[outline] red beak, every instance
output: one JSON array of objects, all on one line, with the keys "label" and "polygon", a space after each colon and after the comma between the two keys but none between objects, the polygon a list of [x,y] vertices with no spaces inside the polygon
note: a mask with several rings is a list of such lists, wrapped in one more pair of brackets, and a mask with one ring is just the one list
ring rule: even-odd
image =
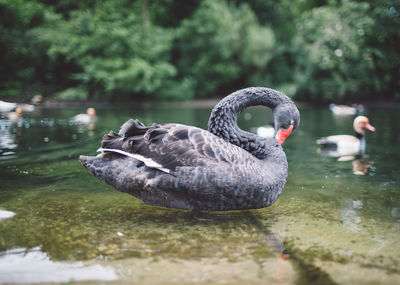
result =
[{"label": "red beak", "polygon": [[366,129],[373,132],[375,131],[375,129],[372,125],[371,126],[368,122],[365,126]]},{"label": "red beak", "polygon": [[291,133],[293,130],[293,125],[294,124],[290,125],[288,129],[279,129],[275,137],[278,142],[282,145],[283,143],[286,139]]}]

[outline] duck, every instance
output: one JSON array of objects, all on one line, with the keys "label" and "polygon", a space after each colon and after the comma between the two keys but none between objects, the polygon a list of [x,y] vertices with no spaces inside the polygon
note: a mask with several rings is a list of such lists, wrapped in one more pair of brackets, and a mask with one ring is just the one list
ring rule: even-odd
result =
[{"label": "duck", "polygon": [[17,104],[15,103],[3,101],[0,100],[0,112],[5,113],[5,112],[9,112],[13,110],[17,107]]},{"label": "duck", "polygon": [[30,104],[20,103],[22,104],[17,104],[17,108],[19,108],[24,112],[31,112],[35,111],[35,106],[31,104]]},{"label": "duck", "polygon": [[35,95],[31,100],[31,104],[21,103],[17,104],[17,107],[22,108],[20,109],[24,112],[34,112],[37,106],[41,104],[43,99],[44,98],[40,95]]},{"label": "duck", "polygon": [[34,105],[38,105],[42,103],[43,101],[43,96],[39,94],[35,95],[34,95],[31,100],[31,103]]},{"label": "duck", "polygon": [[86,114],[78,114],[73,117],[72,120],[73,121],[77,123],[86,124],[88,124],[96,120],[96,110],[93,108],[91,107],[86,110]]},{"label": "duck", "polygon": [[23,112],[21,108],[19,107],[18,106],[15,110],[15,112],[10,112],[3,115],[3,117],[10,120],[11,121],[17,121],[21,120]]},{"label": "duck", "polygon": [[359,112],[362,112],[364,109],[365,108],[361,105],[356,105],[356,104],[352,106],[342,105],[337,105],[332,103],[332,104],[329,105],[329,109],[331,110],[334,115],[343,116],[351,115],[355,115]]},{"label": "duck", "polygon": [[320,138],[315,142],[321,146],[321,152],[327,156],[336,157],[342,157],[349,156],[357,154],[364,154],[366,145],[365,138],[365,134],[366,130],[374,132],[375,128],[369,123],[369,119],[365,116],[359,116],[354,119],[353,123],[353,127],[356,133],[355,136],[347,135],[336,135]]},{"label": "duck", "polygon": [[259,136],[266,138],[272,138],[276,135],[275,134],[274,122],[271,122],[271,123],[267,125],[254,128],[251,129],[252,132],[257,134]]},{"label": "duck", "polygon": [[2,101],[0,99],[0,112],[6,113],[4,112],[9,112],[17,108],[19,108],[24,112],[33,112],[35,109],[35,105],[37,105],[41,103],[43,98],[42,97],[41,95],[36,95],[32,98],[31,103],[33,104],[17,103]]},{"label": "duck", "polygon": [[[263,208],[272,205],[279,197],[285,185],[288,175],[288,164],[282,145],[288,136],[297,129],[300,121],[300,113],[291,99],[281,92],[266,87],[250,87],[232,93],[224,98],[212,109],[207,130],[192,126],[175,123],[145,125],[136,119],[130,119],[121,126],[119,133],[112,131],[104,135],[97,156],[80,155],[79,159],[82,165],[95,177],[118,190],[133,195],[149,205],[197,211],[225,211]],[[277,132],[275,138],[264,138],[238,128],[237,117],[245,108],[257,105],[265,106],[272,109]]]}]

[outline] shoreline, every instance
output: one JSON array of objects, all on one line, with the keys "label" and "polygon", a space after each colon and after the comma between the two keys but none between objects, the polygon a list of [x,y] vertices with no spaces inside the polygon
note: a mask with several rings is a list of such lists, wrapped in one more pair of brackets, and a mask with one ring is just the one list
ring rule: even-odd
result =
[{"label": "shoreline", "polygon": [[[81,107],[110,108],[118,108],[130,106],[133,106],[141,108],[148,108],[153,106],[170,107],[183,107],[206,108],[213,108],[223,97],[219,98],[200,99],[185,101],[136,101],[132,100],[128,102],[102,102],[82,100],[58,100],[50,98],[44,98],[43,102],[36,107],[49,108],[77,108]],[[394,109],[400,108],[400,102],[394,101],[376,100],[378,101],[373,101],[357,102],[367,107],[373,107]],[[301,108],[327,108],[330,103],[313,103],[302,101],[294,101],[296,105]],[[11,98],[0,98],[7,102],[12,102]],[[15,102],[18,104],[26,104],[23,102]],[[344,103],[344,105],[352,105],[349,103]]]},{"label": "shoreline", "polygon": [[[213,98],[211,99],[202,99],[187,101],[173,101],[169,102],[165,101],[130,101],[126,103],[118,102],[115,103],[111,102],[102,102],[79,100],[58,100],[50,99],[46,100],[41,104],[39,106],[47,108],[82,107],[111,108],[115,108],[124,107],[132,105],[143,108],[148,108],[157,105],[163,107],[183,107],[206,108],[212,108],[223,98]],[[368,108],[372,106],[380,108],[400,108],[400,102],[384,101],[368,101],[364,102],[358,102]],[[294,101],[298,107],[305,108],[327,108],[330,103],[312,103],[301,101]]]}]

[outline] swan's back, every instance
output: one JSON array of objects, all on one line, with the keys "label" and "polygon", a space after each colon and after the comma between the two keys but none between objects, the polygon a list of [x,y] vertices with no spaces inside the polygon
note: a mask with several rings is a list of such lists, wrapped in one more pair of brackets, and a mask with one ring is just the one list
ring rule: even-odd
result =
[{"label": "swan's back", "polygon": [[[127,192],[150,204],[168,207],[188,209],[211,210],[227,210],[261,208],[272,204],[280,194],[285,183],[287,175],[287,168],[285,156],[280,146],[275,151],[281,155],[281,160],[261,160],[236,145],[231,144],[207,131],[194,127],[177,124],[153,125],[146,127],[138,121],[130,120],[122,126],[120,134],[112,132],[104,136],[102,146],[105,152],[102,157],[93,158],[83,163],[89,171],[100,179],[122,191]],[[141,156],[134,159],[112,150],[120,150],[124,152]],[[152,160],[143,162],[142,157]]]}]

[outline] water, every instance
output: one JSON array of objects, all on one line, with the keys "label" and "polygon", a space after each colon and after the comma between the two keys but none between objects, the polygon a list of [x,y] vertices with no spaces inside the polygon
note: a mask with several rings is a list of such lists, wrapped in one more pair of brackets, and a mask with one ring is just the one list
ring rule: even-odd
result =
[{"label": "water", "polygon": [[[103,135],[111,129],[118,131],[120,125],[133,116],[148,124],[154,122],[177,122],[206,128],[210,108],[192,108],[185,106],[131,107],[99,109],[95,126],[76,125],[69,118],[84,109],[41,109],[16,121],[0,119],[0,283],[56,283],[89,281],[104,284],[128,284],[135,282],[142,284],[387,284],[400,283],[400,194],[399,189],[400,111],[393,108],[368,108],[367,114],[377,131],[367,134],[367,147],[364,161],[374,163],[365,175],[353,175],[353,161],[342,161],[318,154],[315,140],[321,136],[343,133],[352,134],[352,117],[336,118],[326,109],[301,108],[301,126],[284,144],[289,164],[289,179],[282,195],[273,206],[261,210],[214,213],[200,213],[147,206],[132,196],[118,192],[89,175],[77,160],[79,154],[94,155]],[[244,130],[267,124],[273,117],[262,108],[250,108],[239,119],[239,124]]]}]

